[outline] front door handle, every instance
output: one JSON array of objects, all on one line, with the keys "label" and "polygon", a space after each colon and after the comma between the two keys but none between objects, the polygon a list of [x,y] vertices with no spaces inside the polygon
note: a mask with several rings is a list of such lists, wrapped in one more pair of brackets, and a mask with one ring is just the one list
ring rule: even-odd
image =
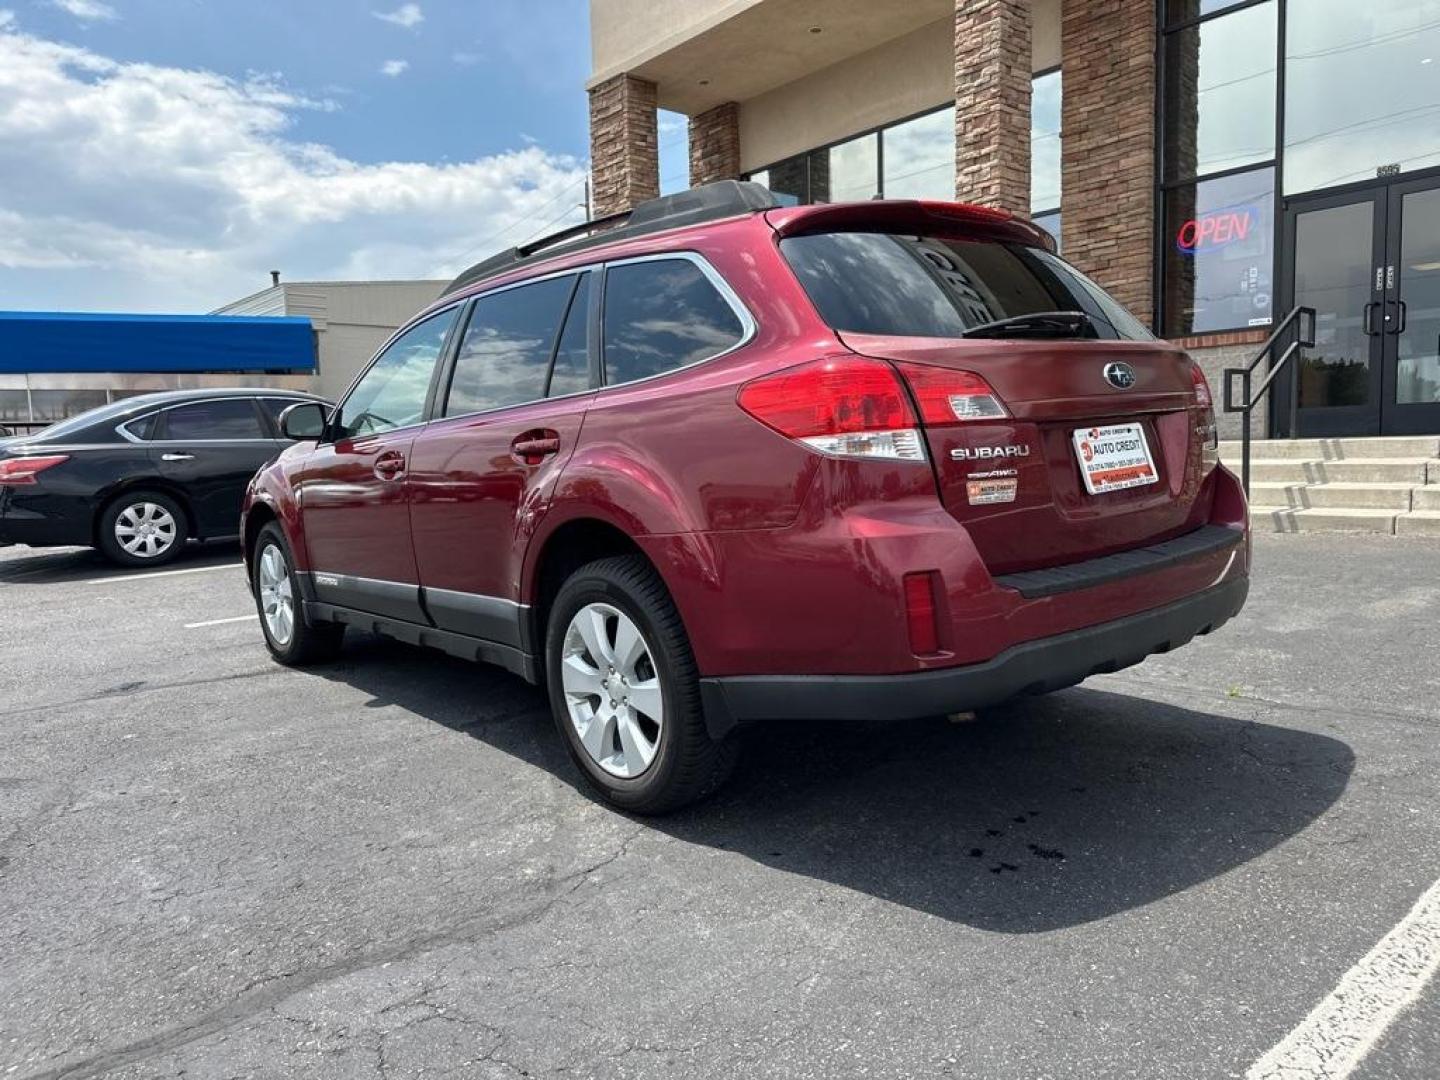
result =
[{"label": "front door handle", "polygon": [[531,465],[539,465],[545,457],[558,453],[560,449],[560,439],[558,433],[547,429],[539,429],[524,433],[513,440],[511,446],[512,457],[524,464]]},{"label": "front door handle", "polygon": [[162,462],[181,462],[194,460],[195,455],[186,453],[164,453],[161,457]]},{"label": "front door handle", "polygon": [[1401,300],[1396,300],[1396,319],[1395,324],[1389,331],[1391,334],[1398,335],[1406,330],[1408,309],[1405,301]]},{"label": "front door handle", "polygon": [[377,458],[373,466],[374,474],[381,480],[395,480],[403,476],[405,468],[405,457],[400,451],[388,450],[381,453]]}]

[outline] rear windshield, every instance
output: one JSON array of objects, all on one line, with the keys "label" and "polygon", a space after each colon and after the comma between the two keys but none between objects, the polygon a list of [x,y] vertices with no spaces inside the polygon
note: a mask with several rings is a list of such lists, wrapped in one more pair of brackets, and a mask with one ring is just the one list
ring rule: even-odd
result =
[{"label": "rear windshield", "polygon": [[1147,329],[1098,286],[1061,259],[1041,248],[1012,244],[867,232],[837,232],[789,237],[780,242],[782,252],[826,322],[835,330],[902,336],[955,337],[986,323],[1044,312],[1078,311],[1086,314],[1096,336],[1107,339],[1154,340]]}]

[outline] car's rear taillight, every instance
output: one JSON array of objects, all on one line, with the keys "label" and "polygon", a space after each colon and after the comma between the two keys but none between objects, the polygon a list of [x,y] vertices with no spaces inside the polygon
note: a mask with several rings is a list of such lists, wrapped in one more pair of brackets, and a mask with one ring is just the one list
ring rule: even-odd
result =
[{"label": "car's rear taillight", "polygon": [[1204,450],[1204,459],[1207,466],[1218,463],[1218,428],[1213,406],[1213,397],[1207,380],[1200,366],[1192,362],[1191,373],[1193,387],[1197,406],[1203,412],[1198,430]]},{"label": "car's rear taillight", "polygon": [[957,422],[1002,419],[1009,415],[1007,409],[983,377],[972,372],[914,363],[901,363],[898,367],[914,393],[922,419],[928,425],[953,424]]},{"label": "car's rear taillight", "polygon": [[32,485],[36,483],[36,476],[44,471],[69,460],[68,455],[51,455],[53,456],[17,457],[0,459],[0,486],[15,486]]},{"label": "car's rear taillight", "polygon": [[860,357],[835,357],[808,363],[751,381],[741,388],[737,401],[744,411],[774,430],[828,455],[922,461],[926,458],[915,412],[894,369],[887,362]]}]

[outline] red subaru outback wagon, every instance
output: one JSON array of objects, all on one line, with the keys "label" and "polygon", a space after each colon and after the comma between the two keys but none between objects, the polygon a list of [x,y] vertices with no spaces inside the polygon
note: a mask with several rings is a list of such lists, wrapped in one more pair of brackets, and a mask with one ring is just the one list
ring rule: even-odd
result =
[{"label": "red subaru outback wagon", "polygon": [[1210,388],[1185,352],[1159,341],[1101,289],[1057,256],[1047,233],[1006,213],[962,204],[904,201],[783,207],[761,186],[727,181],[666,198],[480,263],[388,342],[332,412],[297,404],[283,419],[294,445],[253,479],[243,512],[244,553],[268,648],[281,663],[302,664],[333,656],[348,626],[498,664],[548,688],[557,725],[579,770],[611,802],[638,813],[667,811],[714,790],[734,764],[738,726],[781,718],[912,718],[974,709],[1127,667],[1217,628],[1241,608],[1248,588],[1249,544],[1245,501],[1235,477],[1217,462]]}]

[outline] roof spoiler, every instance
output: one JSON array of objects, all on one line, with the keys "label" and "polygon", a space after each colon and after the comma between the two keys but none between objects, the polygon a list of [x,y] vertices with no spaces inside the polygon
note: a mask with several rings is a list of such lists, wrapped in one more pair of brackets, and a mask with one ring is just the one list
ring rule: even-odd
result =
[{"label": "roof spoiler", "polygon": [[866,202],[823,204],[789,207],[768,212],[766,218],[780,237],[830,231],[923,231],[936,228],[977,238],[1020,243],[1056,252],[1055,240],[1046,230],[1008,211],[967,203],[920,200],[875,200]]}]

